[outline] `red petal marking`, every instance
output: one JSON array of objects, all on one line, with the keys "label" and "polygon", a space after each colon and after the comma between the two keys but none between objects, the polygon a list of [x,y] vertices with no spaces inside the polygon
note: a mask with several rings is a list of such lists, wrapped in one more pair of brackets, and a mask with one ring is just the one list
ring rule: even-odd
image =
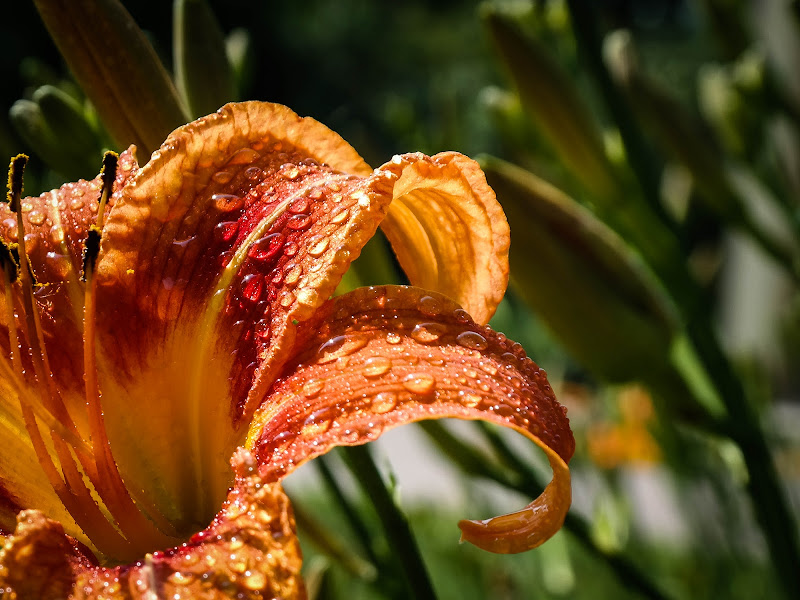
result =
[{"label": "red petal marking", "polygon": [[277,383],[255,417],[248,437],[248,447],[254,448],[265,480],[278,480],[299,465],[337,445],[361,444],[377,438],[387,427],[429,418],[453,417],[491,421],[520,431],[544,449],[554,468],[554,480],[542,496],[516,516],[509,515],[482,524],[468,523],[463,526],[465,538],[495,552],[517,552],[539,544],[559,529],[569,505],[569,474],[566,465],[574,451],[574,442],[563,407],[558,404],[543,371],[525,356],[520,346],[488,328],[476,325],[465,311],[441,295],[414,288],[378,287],[361,289],[328,302],[312,319],[298,327],[298,347],[305,348],[288,367],[289,375]]},{"label": "red petal marking", "polygon": [[232,460],[237,480],[219,514],[210,525],[181,546],[149,554],[139,563],[113,568],[100,568],[89,558],[91,554],[66,535],[59,524],[45,518],[38,510],[19,513],[17,531],[5,540],[4,550],[0,551],[0,588],[17,593],[19,598],[78,597],[88,600],[193,597],[200,598],[233,597],[249,599],[264,598],[283,598],[287,600],[306,597],[300,573],[301,556],[290,504],[279,484],[264,482],[255,472],[255,460],[245,449],[239,449]]}]

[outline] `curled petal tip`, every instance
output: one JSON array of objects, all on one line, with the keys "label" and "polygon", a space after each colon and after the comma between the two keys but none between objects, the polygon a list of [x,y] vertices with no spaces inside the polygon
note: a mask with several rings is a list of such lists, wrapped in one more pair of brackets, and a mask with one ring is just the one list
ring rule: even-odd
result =
[{"label": "curled petal tip", "polygon": [[458,525],[462,533],[460,542],[466,541],[486,551],[501,554],[510,554],[523,552],[539,546],[549,539],[561,528],[571,502],[570,475],[566,464],[558,457],[548,452],[553,472],[553,479],[538,498],[521,510],[504,515],[484,520],[461,520]]}]

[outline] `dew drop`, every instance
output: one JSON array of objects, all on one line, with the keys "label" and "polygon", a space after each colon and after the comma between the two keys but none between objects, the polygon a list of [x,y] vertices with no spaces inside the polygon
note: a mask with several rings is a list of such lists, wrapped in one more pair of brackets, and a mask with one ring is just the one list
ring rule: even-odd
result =
[{"label": "dew drop", "polygon": [[295,300],[295,296],[291,292],[287,291],[282,294],[280,298],[279,303],[283,308],[287,308],[293,304]]},{"label": "dew drop", "polygon": [[333,338],[327,341],[320,346],[318,352],[322,356],[318,361],[319,364],[325,364],[344,356],[349,355],[366,346],[368,341],[366,337],[359,335],[345,334]]},{"label": "dew drop", "polygon": [[340,224],[348,218],[349,214],[349,208],[344,208],[344,209],[335,214],[331,219],[330,222],[336,224]]},{"label": "dew drop", "polygon": [[312,379],[306,383],[303,387],[302,391],[305,396],[311,398],[315,397],[321,392],[324,387],[324,381],[320,380],[314,380]]},{"label": "dew drop", "polygon": [[310,225],[312,220],[310,215],[301,213],[302,214],[297,214],[288,219],[285,226],[291,230],[297,231],[302,230],[306,228]]},{"label": "dew drop", "polygon": [[457,343],[463,347],[476,350],[485,350],[488,346],[488,341],[480,334],[473,331],[464,331],[457,336]]},{"label": "dew drop", "polygon": [[454,317],[461,323],[467,323],[472,322],[472,319],[468,312],[462,308],[457,308],[453,313]]},{"label": "dew drop", "polygon": [[310,414],[303,423],[301,430],[301,435],[305,437],[314,437],[326,432],[330,428],[333,414],[331,407],[324,407]]},{"label": "dew drop", "polygon": [[380,392],[373,397],[370,407],[371,411],[377,414],[384,414],[394,409],[397,404],[397,395],[393,392]]},{"label": "dew drop", "polygon": [[22,202],[21,205],[21,212],[26,213],[31,212],[33,208],[33,204],[29,202]]},{"label": "dew drop", "polygon": [[64,241],[65,237],[65,232],[63,228],[56,225],[51,228],[50,232],[51,238],[54,243],[59,244]]},{"label": "dew drop", "polygon": [[256,151],[250,148],[243,148],[236,152],[227,163],[229,165],[240,165],[249,164],[260,158],[260,154]]},{"label": "dew drop", "polygon": [[300,197],[291,204],[288,209],[289,213],[296,214],[307,213],[309,206],[309,201],[307,197]]},{"label": "dew drop", "polygon": [[415,341],[422,343],[429,343],[436,342],[445,333],[446,329],[444,325],[437,323],[420,323],[415,326],[410,335]]},{"label": "dew drop", "polygon": [[74,211],[80,210],[80,209],[84,207],[84,202],[82,199],[78,198],[74,198],[70,201],[69,206],[69,208]]},{"label": "dew drop", "polygon": [[296,179],[299,176],[300,172],[298,168],[294,166],[290,166],[290,167],[282,171],[281,175],[287,179],[292,180]]},{"label": "dew drop", "polygon": [[313,244],[308,251],[309,256],[317,257],[321,256],[329,246],[329,242],[328,238],[323,238],[323,239]]},{"label": "dew drop", "polygon": [[260,167],[253,166],[246,169],[244,173],[245,177],[250,180],[254,180],[259,178],[263,173],[263,171]]},{"label": "dew drop", "polygon": [[244,203],[242,198],[236,195],[228,194],[213,194],[211,199],[214,204],[215,208],[221,212],[230,212],[241,209]]},{"label": "dew drop", "polygon": [[267,340],[270,336],[271,332],[270,321],[266,318],[262,318],[256,323],[255,330],[256,335],[261,341]]},{"label": "dew drop", "polygon": [[412,373],[404,378],[402,384],[405,389],[417,395],[424,395],[429,394],[434,390],[435,384],[435,379],[432,375],[425,373]]},{"label": "dew drop", "polygon": [[277,233],[273,233],[259,239],[254,242],[248,250],[248,257],[258,261],[265,261],[274,258],[283,248],[285,240],[283,234]]},{"label": "dew drop", "polygon": [[400,343],[402,339],[400,335],[395,332],[388,332],[386,335],[386,341],[390,344],[391,344],[395,345]]},{"label": "dew drop", "polygon": [[238,221],[224,221],[217,224],[215,228],[216,235],[224,242],[231,242],[238,233],[239,225]]},{"label": "dew drop", "polygon": [[479,405],[482,398],[478,394],[472,393],[467,393],[463,395],[461,400],[461,404],[469,408],[473,408]]},{"label": "dew drop", "polygon": [[226,184],[232,180],[234,176],[234,173],[227,171],[217,171],[212,176],[212,180],[217,183],[222,184]]},{"label": "dew drop", "polygon": [[294,265],[287,265],[286,272],[284,278],[284,283],[291,286],[295,285],[298,281],[303,272],[303,267],[299,263]]},{"label": "dew drop", "polygon": [[391,368],[392,364],[390,358],[381,356],[374,356],[369,358],[364,362],[364,366],[362,372],[365,377],[372,378],[381,376],[387,373]]},{"label": "dew drop", "polygon": [[46,217],[42,211],[34,210],[29,213],[28,220],[32,225],[40,225],[44,222]]},{"label": "dew drop", "polygon": [[419,303],[419,311],[428,316],[434,316],[440,313],[440,305],[439,301],[435,298],[427,295],[420,298]]},{"label": "dew drop", "polygon": [[245,276],[242,280],[241,288],[243,297],[253,303],[259,302],[264,289],[264,280],[263,275],[257,273]]},{"label": "dew drop", "polygon": [[298,245],[295,241],[290,241],[286,243],[284,250],[284,255],[290,258],[296,255],[298,251]]}]

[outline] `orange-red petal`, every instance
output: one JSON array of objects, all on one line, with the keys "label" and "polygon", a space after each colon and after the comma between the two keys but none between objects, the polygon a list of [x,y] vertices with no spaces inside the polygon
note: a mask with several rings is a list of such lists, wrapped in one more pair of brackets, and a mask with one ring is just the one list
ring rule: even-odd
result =
[{"label": "orange-red petal", "polygon": [[539,545],[559,529],[570,503],[568,462],[575,448],[564,409],[558,404],[543,371],[525,356],[520,346],[488,328],[476,325],[465,311],[444,296],[416,288],[380,287],[360,289],[328,302],[312,319],[298,327],[298,342],[303,349],[291,363],[286,377],[277,383],[251,424],[247,443],[259,459],[261,477],[275,481],[304,462],[335,446],[361,444],[376,438],[387,428],[417,420],[446,417],[486,420],[512,428],[526,435],[545,451],[553,468],[553,481],[539,498],[520,512],[481,522],[461,522],[463,538],[494,552],[518,552]]},{"label": "orange-red petal", "polygon": [[419,154],[398,155],[379,169],[397,175],[392,191],[393,200],[386,218],[381,225],[412,285],[440,292],[455,300],[469,312],[478,323],[487,324],[507,289],[508,277],[509,228],[502,210],[477,163],[467,157],[455,152],[444,152],[429,158]]},{"label": "orange-red petal", "polygon": [[179,547],[149,554],[136,564],[109,568],[99,567],[85,548],[66,535],[61,525],[48,519],[40,511],[25,511],[19,514],[17,530],[7,538],[0,554],[0,588],[21,598],[137,599],[187,597],[212,599],[233,597],[253,600],[265,598],[303,598],[305,594],[300,572],[301,556],[291,507],[279,484],[264,482],[255,472],[255,460],[245,449],[239,449],[232,459],[237,479],[216,519],[204,530]]}]

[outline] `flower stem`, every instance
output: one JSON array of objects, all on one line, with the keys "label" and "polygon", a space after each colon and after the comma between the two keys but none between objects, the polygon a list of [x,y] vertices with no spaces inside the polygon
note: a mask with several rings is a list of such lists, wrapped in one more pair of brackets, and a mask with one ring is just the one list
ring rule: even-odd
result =
[{"label": "flower stem", "polygon": [[419,600],[435,600],[436,596],[426,568],[406,517],[397,505],[388,490],[367,446],[350,446],[342,448],[342,455],[349,468],[376,510],[389,544],[394,549],[394,556],[398,561],[405,579],[407,590],[401,597],[413,597]]}]

